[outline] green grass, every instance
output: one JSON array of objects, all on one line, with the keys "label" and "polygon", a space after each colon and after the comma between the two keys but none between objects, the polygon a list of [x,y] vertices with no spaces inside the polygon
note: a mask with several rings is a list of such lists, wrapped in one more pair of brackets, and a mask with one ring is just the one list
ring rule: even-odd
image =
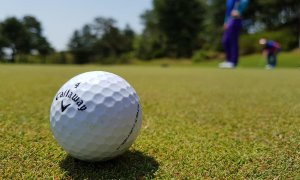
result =
[{"label": "green grass", "polygon": [[[283,52],[278,55],[278,66],[281,67],[289,68],[300,67],[300,52],[298,51],[294,51],[296,52]],[[250,56],[245,56],[241,58],[241,61],[240,66],[243,67],[255,67],[259,68],[264,67],[266,63],[266,59],[260,55],[248,55]]]},{"label": "green grass", "polygon": [[[0,65],[0,138],[0,179],[141,179],[198,179],[202,178],[231,179],[300,179],[300,157],[300,73],[299,69],[278,69],[271,71],[266,71],[262,69],[253,69],[241,68],[234,70],[222,70],[214,68],[202,68],[195,66],[176,67],[162,68],[158,66],[44,66],[19,65]],[[67,155],[56,143],[51,132],[49,122],[49,110],[53,97],[61,85],[74,75],[91,70],[105,70],[121,75],[133,85],[140,96],[142,102],[144,117],[141,133],[132,148],[122,156],[109,162],[91,163],[79,161]]]},{"label": "green grass", "polygon": [[[217,67],[220,62],[224,61],[224,59],[218,59],[205,61],[198,63],[194,63],[189,59],[184,59],[178,60],[163,58],[165,59],[159,59],[146,62],[144,61],[135,61],[132,63],[139,65],[160,65],[165,66],[163,65],[176,66],[190,66],[192,65],[204,67]],[[300,67],[300,49],[292,52],[281,52],[278,56],[278,67],[285,68],[291,68]],[[241,56],[239,62],[239,68],[264,68],[266,64],[266,58],[264,57],[260,54],[252,54],[254,55]]]}]

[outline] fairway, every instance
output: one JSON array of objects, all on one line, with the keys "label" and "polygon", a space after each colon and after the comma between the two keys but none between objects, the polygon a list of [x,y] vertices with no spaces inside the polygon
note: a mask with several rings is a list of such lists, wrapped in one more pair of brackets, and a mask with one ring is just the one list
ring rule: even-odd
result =
[{"label": "fairway", "polygon": [[[199,179],[203,178],[230,179],[255,179],[259,178],[268,179],[300,179],[300,72],[299,68],[291,69],[278,69],[272,70],[239,68],[234,70],[222,70],[214,68],[204,68],[192,66],[181,67],[139,66],[66,66],[0,65],[0,80],[1,84],[0,93],[0,179],[26,179],[30,178],[39,179],[51,178],[58,179],[172,179]],[[81,72],[100,70],[112,72],[123,77],[135,88],[141,99],[143,111],[143,123],[140,135],[130,150],[122,156],[108,162],[94,163],[83,162],[70,157],[58,146],[51,133],[49,119],[49,112],[53,97],[64,82]]]}]

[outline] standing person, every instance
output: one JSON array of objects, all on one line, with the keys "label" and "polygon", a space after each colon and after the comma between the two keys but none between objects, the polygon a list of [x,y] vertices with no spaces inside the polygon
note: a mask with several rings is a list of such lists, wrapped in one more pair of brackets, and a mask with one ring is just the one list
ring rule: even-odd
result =
[{"label": "standing person", "polygon": [[224,24],[224,26],[223,45],[225,50],[226,56],[226,61],[222,63],[218,64],[220,68],[234,68],[236,67],[238,63],[239,49],[238,44],[240,31],[242,27],[242,19],[241,17],[248,4],[248,0],[227,0],[226,7],[227,7],[226,12]]},{"label": "standing person", "polygon": [[281,50],[280,44],[277,42],[270,40],[268,40],[264,38],[263,38],[259,40],[259,44],[263,46],[263,56],[266,56],[267,58],[267,62],[266,69],[272,69],[276,67],[277,63],[277,55]]}]

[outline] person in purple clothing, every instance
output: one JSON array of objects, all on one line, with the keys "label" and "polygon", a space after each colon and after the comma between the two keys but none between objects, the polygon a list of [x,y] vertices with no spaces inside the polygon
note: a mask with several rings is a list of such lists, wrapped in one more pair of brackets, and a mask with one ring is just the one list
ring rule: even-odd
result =
[{"label": "person in purple clothing", "polygon": [[224,24],[224,33],[222,42],[225,50],[226,57],[226,61],[222,63],[218,64],[220,68],[234,68],[238,65],[239,47],[239,43],[238,45],[240,31],[242,27],[242,19],[241,17],[247,6],[249,1],[247,0],[227,0],[226,7],[227,7],[226,12]]},{"label": "person in purple clothing", "polygon": [[262,38],[259,40],[259,44],[263,46],[263,56],[266,56],[267,58],[267,62],[266,69],[272,69],[276,67],[277,63],[277,54],[281,51],[281,47],[279,43],[274,41],[265,39],[266,38]]}]

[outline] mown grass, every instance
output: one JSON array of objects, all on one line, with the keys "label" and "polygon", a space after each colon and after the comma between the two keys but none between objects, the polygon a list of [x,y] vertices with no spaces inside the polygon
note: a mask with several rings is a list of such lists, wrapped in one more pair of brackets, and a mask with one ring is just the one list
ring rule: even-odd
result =
[{"label": "mown grass", "polygon": [[[0,93],[0,179],[43,179],[47,178],[62,179],[172,179],[198,179],[202,178],[231,179],[289,179],[300,179],[300,157],[300,73],[299,69],[277,69],[273,71],[266,71],[262,69],[250,69],[242,68],[234,70],[222,70],[214,68],[200,68],[196,66],[185,67],[135,66],[41,66],[19,65],[0,65],[0,80],[1,84]],[[141,134],[129,152],[112,161],[99,163],[90,163],[79,161],[67,155],[56,143],[50,130],[49,119],[49,111],[52,99],[60,86],[75,74],[91,70],[105,70],[121,75],[133,85],[140,96],[142,103],[144,116]]]},{"label": "mown grass", "polygon": [[[208,60],[197,63],[193,63],[191,59],[185,59],[177,60],[165,58],[166,59],[160,59],[149,61],[133,61],[134,64],[141,65],[151,65],[172,66],[190,66],[211,67],[217,67],[220,62],[224,61],[224,59],[216,59]],[[291,52],[283,52],[279,53],[277,58],[278,60],[278,67],[285,68],[291,68],[300,67],[300,51],[299,49]],[[239,63],[238,67],[241,68],[263,68],[265,67],[267,62],[266,57],[264,57],[260,54],[254,54],[250,55],[242,56],[239,59]]]}]

